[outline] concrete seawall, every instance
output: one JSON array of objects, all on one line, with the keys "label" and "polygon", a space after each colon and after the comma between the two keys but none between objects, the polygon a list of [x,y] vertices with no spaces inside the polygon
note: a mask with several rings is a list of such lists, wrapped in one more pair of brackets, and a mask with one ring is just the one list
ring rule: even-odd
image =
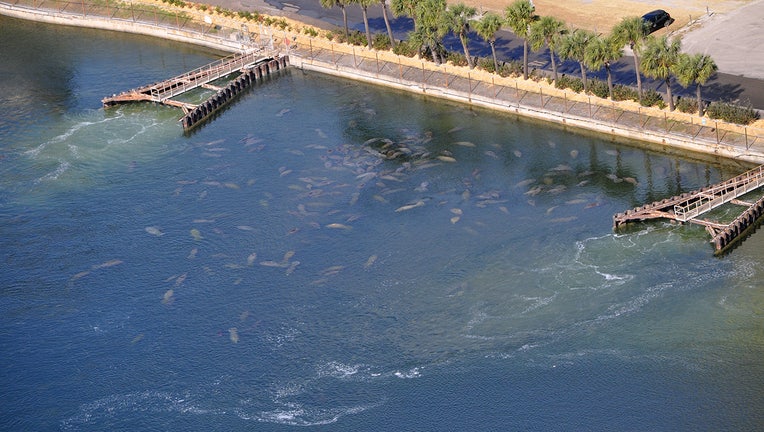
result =
[{"label": "concrete seawall", "polygon": [[[620,124],[558,112],[511,101],[480,96],[448,86],[444,88],[392,76],[367,71],[357,67],[351,67],[320,58],[307,58],[307,54],[294,50],[289,53],[292,65],[298,68],[445,99],[509,113],[610,136],[645,142],[658,149],[669,152],[686,151],[754,164],[764,164],[764,142],[753,145],[730,145],[718,141],[665,133],[660,131],[642,128],[633,128]],[[141,34],[198,45],[229,52],[241,51],[246,47],[237,41],[163,26],[158,26],[139,21],[125,20],[88,15],[84,16],[69,12],[65,13],[19,7],[0,2],[0,14],[22,19],[63,25],[84,27]],[[298,34],[298,43],[304,38]]]},{"label": "concrete seawall", "polygon": [[357,69],[314,60],[307,61],[293,53],[291,57],[291,64],[298,68],[332,75],[412,92],[500,111],[613,136],[647,142],[666,150],[675,149],[713,155],[718,157],[748,162],[755,164],[764,164],[764,153],[748,150],[740,147],[693,139],[687,139],[674,135],[664,135],[654,131],[630,129],[617,124],[600,122],[587,118],[565,115],[553,111],[538,109],[520,104],[509,104],[500,100],[489,100],[450,88],[446,90],[439,87],[423,86],[418,82],[395,79],[395,80],[380,78],[376,74]]},{"label": "concrete seawall", "polygon": [[202,46],[231,53],[244,50],[246,46],[236,41],[216,37],[200,35],[199,33],[159,26],[155,26],[139,21],[122,20],[90,15],[84,16],[71,13],[63,13],[52,11],[38,10],[15,6],[0,2],[0,14],[15,18],[53,24],[89,28],[139,34]]}]

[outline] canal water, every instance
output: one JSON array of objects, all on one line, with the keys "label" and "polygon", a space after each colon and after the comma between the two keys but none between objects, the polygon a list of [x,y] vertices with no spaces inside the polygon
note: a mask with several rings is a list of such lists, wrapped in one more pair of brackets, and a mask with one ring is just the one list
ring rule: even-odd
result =
[{"label": "canal water", "polygon": [[101,109],[101,97],[184,72],[216,59],[216,52],[132,35],[42,25],[0,18],[0,277],[0,430],[191,430],[385,430],[754,430],[764,425],[764,235],[754,234],[729,255],[716,258],[703,228],[655,222],[612,233],[613,213],[728,178],[744,168],[654,152],[631,145],[469,107],[291,69],[255,87],[211,122],[184,137],[179,110],[145,103]]}]

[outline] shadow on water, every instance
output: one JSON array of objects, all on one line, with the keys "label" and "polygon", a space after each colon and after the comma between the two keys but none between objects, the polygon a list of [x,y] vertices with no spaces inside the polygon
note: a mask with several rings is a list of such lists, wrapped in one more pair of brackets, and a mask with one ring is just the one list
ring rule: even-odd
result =
[{"label": "shadow on water", "polygon": [[191,137],[201,130],[205,126],[211,123],[238,104],[243,101],[244,98],[249,96],[253,91],[267,85],[280,76],[286,76],[290,74],[289,69],[282,69],[273,73],[263,76],[262,80],[248,87],[243,91],[239,93],[223,106],[196,124],[189,130],[184,130],[183,135],[187,137]]}]

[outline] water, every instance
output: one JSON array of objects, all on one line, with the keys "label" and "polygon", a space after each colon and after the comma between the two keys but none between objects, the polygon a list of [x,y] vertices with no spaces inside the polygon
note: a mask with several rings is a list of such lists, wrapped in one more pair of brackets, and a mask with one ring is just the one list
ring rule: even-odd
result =
[{"label": "water", "polygon": [[253,89],[218,117],[189,136],[182,136],[178,110],[143,103],[103,110],[99,100],[106,95],[174,75],[213,60],[214,53],[142,37],[40,25],[0,18],[3,63],[0,67],[0,251],[2,255],[0,341],[2,349],[0,430],[287,430],[304,425],[316,430],[752,430],[762,426],[764,335],[762,331],[764,236],[755,234],[727,256],[715,259],[703,228],[651,222],[617,234],[611,232],[612,213],[727,178],[742,168],[666,155],[484,111],[292,69]]}]

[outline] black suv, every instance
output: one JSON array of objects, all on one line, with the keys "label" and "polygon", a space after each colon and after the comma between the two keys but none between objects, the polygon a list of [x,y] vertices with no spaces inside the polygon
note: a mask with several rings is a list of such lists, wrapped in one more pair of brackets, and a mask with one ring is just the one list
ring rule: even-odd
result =
[{"label": "black suv", "polygon": [[646,34],[649,34],[658,30],[664,27],[671,25],[675,21],[666,11],[658,9],[650,12],[642,16],[642,19],[645,24],[646,30]]}]

